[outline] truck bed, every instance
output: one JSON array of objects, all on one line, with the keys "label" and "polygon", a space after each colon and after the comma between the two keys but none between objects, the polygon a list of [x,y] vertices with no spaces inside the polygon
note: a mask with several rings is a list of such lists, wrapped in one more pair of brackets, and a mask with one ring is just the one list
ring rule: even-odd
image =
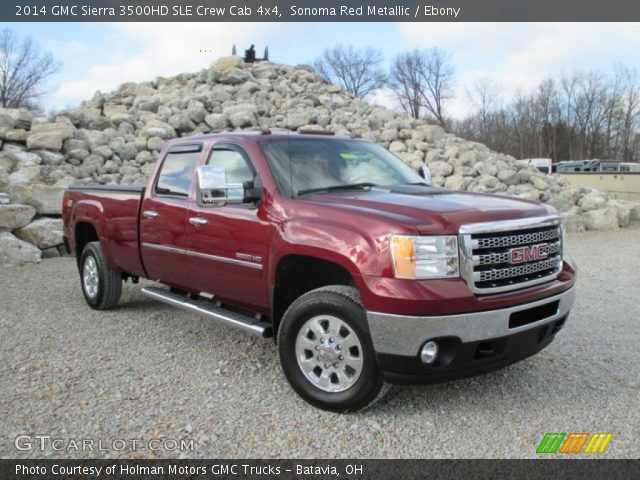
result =
[{"label": "truck bed", "polygon": [[113,192],[124,192],[137,193],[141,196],[145,189],[145,185],[124,185],[112,184],[108,185],[98,184],[76,184],[68,187],[68,190],[73,191],[90,191]]},{"label": "truck bed", "polygon": [[68,229],[84,224],[90,224],[95,230],[102,244],[103,250],[109,264],[121,271],[132,275],[143,276],[145,272],[142,262],[139,249],[139,213],[141,201],[146,187],[139,185],[111,185],[88,184],[70,186],[66,192],[63,210],[63,217],[65,228],[65,236],[69,241],[71,250],[76,251],[75,243],[76,235]]}]

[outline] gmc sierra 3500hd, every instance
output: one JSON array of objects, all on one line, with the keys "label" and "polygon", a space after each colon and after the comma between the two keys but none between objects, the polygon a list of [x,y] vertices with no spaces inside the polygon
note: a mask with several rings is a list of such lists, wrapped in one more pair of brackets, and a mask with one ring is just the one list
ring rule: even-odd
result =
[{"label": "gmc sierra 3500hd", "polygon": [[548,345],[565,323],[574,299],[576,267],[564,253],[560,218],[551,206],[506,196],[459,192],[430,187],[426,170],[419,175],[383,147],[366,140],[322,134],[273,133],[267,130],[254,133],[228,133],[177,138],[165,144],[147,186],[70,186],[62,201],[66,249],[75,253],[85,299],[93,309],[109,309],[118,305],[123,281],[143,277],[167,286],[141,289],[149,297],[264,337],[274,336],[284,374],[296,392],[311,404],[333,411],[357,410],[376,400],[387,383],[429,384],[491,371],[533,355]]}]

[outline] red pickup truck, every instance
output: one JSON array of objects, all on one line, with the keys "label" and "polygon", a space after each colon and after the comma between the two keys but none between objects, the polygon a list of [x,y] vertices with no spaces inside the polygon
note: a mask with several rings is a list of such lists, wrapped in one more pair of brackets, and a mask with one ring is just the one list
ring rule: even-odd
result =
[{"label": "red pickup truck", "polygon": [[75,253],[85,299],[92,309],[109,309],[118,305],[123,281],[147,278],[164,286],[142,288],[144,295],[258,335],[275,338],[283,371],[295,391],[308,402],[327,410],[344,411],[364,408],[382,395],[388,383],[430,384],[494,370],[530,356],[547,346],[565,323],[574,299],[576,267],[564,253],[560,218],[551,207],[521,199],[432,188],[426,172],[417,173],[384,148],[367,140],[322,134],[265,132],[231,133],[185,137],[166,142],[147,186],[71,186],[63,199],[65,245]]}]

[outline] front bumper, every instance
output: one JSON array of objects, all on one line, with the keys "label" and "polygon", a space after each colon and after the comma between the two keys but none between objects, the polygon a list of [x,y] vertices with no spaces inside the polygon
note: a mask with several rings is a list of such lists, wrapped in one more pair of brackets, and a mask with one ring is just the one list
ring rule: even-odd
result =
[{"label": "front bumper", "polygon": [[[464,314],[440,316],[409,316],[372,312],[366,312],[372,340],[379,364],[388,381],[395,383],[435,383],[463,377],[498,369],[534,354],[550,343],[567,318],[575,297],[575,287],[561,293],[539,300],[506,308]],[[435,363],[429,366],[421,362],[419,356],[420,347],[428,340],[434,340],[440,345],[440,353]]]}]

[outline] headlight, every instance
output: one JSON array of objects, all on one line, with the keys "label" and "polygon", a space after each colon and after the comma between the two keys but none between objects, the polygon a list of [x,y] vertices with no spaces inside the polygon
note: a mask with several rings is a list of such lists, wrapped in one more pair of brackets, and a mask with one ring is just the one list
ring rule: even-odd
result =
[{"label": "headlight", "polygon": [[395,277],[406,279],[429,279],[459,277],[458,243],[456,236],[415,236],[393,235],[391,239],[391,248]]}]

